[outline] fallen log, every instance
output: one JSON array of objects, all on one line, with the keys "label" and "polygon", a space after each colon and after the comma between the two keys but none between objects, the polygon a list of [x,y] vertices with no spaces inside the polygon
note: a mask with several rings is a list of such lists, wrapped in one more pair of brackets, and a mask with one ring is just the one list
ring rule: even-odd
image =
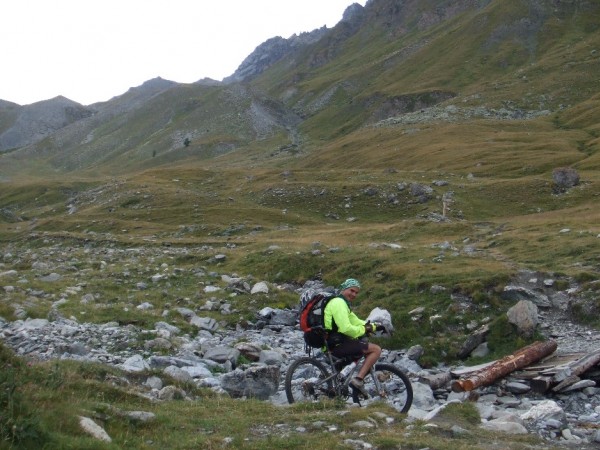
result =
[{"label": "fallen log", "polygon": [[579,375],[583,374],[595,366],[600,363],[600,350],[589,353],[578,359],[562,366],[556,370],[552,376],[544,376],[536,377],[531,383],[532,390],[537,393],[544,393],[550,389],[556,393],[579,381],[580,379]]},{"label": "fallen log", "polygon": [[579,359],[568,364],[568,367],[564,369],[564,373],[562,374],[558,373],[552,377],[558,380],[558,376],[562,375],[566,372],[567,376],[575,375],[579,375],[583,373],[600,363],[600,350],[596,351],[588,354]]},{"label": "fallen log", "polygon": [[489,366],[471,375],[467,378],[457,380],[452,383],[452,391],[459,392],[470,391],[478,387],[490,385],[496,380],[509,374],[514,371],[533,363],[551,354],[557,349],[557,345],[556,341],[547,341],[543,342],[537,341],[519,350],[513,354],[505,357],[495,362]]}]

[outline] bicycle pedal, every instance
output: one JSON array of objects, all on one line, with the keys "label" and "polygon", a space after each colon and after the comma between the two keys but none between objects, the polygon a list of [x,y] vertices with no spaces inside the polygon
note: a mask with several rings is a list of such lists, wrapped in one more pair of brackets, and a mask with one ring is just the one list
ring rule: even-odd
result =
[{"label": "bicycle pedal", "polygon": [[362,392],[361,391],[361,390],[352,386],[350,386],[352,390],[352,397],[355,403],[360,403],[360,398],[367,400],[370,396]]}]

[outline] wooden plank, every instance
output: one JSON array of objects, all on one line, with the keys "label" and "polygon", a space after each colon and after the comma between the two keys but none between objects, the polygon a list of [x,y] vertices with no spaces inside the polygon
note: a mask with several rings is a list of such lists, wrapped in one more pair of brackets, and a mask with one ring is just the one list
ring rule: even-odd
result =
[{"label": "wooden plank", "polygon": [[577,375],[570,375],[555,386],[552,389],[553,392],[558,392],[567,387],[572,385],[581,380]]},{"label": "wooden plank", "polygon": [[533,391],[540,394],[544,393],[548,391],[552,385],[552,378],[548,376],[538,376],[530,381],[530,385]]}]

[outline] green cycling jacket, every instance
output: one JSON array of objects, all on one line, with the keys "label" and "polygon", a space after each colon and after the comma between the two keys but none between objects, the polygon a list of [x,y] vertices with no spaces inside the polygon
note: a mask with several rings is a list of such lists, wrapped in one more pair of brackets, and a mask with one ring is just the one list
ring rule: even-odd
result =
[{"label": "green cycling jacket", "polygon": [[[352,338],[357,338],[365,334],[365,321],[359,318],[350,309],[348,302],[341,296],[331,299],[327,304],[324,311],[324,325],[326,330],[332,330],[336,331]],[[338,330],[334,330],[334,322]]]}]

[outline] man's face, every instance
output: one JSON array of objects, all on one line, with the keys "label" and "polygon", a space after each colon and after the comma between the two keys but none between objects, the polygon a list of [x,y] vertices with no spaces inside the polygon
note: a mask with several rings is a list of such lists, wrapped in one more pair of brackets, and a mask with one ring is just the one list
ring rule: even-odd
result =
[{"label": "man's face", "polygon": [[360,290],[358,287],[351,287],[342,291],[343,296],[350,301],[354,300],[358,294]]}]

